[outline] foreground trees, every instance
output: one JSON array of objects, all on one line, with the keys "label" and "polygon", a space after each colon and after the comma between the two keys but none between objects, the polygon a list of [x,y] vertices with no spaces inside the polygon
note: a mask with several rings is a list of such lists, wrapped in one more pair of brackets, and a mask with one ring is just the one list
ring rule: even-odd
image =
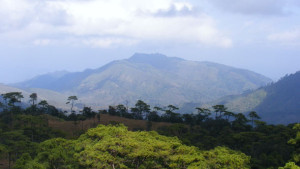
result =
[{"label": "foreground trees", "polygon": [[46,141],[40,144],[40,148],[38,154],[32,159],[25,154],[18,162],[17,168],[22,169],[33,167],[34,168],[90,168],[165,168],[233,168],[249,168],[250,157],[246,156],[245,154],[222,147],[218,147],[209,151],[200,151],[197,147],[183,145],[177,138],[162,136],[153,131],[151,132],[136,132],[128,131],[126,127],[122,125],[116,126],[106,126],[100,125],[96,128],[90,129],[76,140],[54,139]]},{"label": "foreground trees", "polygon": [[[251,168],[263,169],[268,168],[277,168],[282,165],[286,168],[296,168],[300,161],[299,138],[300,127],[298,123],[292,130],[293,124],[287,126],[281,125],[268,125],[262,121],[254,120],[259,118],[255,112],[248,113],[249,120],[244,114],[230,112],[222,105],[213,106],[213,111],[205,108],[196,108],[197,114],[179,114],[178,108],[172,105],[165,107],[154,107],[153,111],[148,104],[140,100],[131,110],[125,105],[110,106],[108,110],[101,110],[97,113],[89,107],[83,107],[82,111],[73,112],[69,116],[60,110],[50,105],[44,100],[37,102],[35,95],[30,96],[32,105],[23,109],[25,104],[21,103],[22,94],[13,92],[1,95],[7,99],[2,99],[0,106],[0,163],[4,159],[15,164],[14,168],[60,168],[137,168],[148,168],[154,166],[158,168],[200,168],[244,168],[237,164],[229,161],[236,160],[235,155],[242,156],[235,151],[240,151],[251,157],[250,164]],[[128,131],[121,126],[109,129],[101,127],[88,132],[75,141],[55,138],[65,135],[48,127],[48,120],[55,116],[60,120],[73,120],[75,125],[81,120],[81,126],[78,131],[72,133],[72,138],[77,138],[84,132],[83,121],[88,118],[92,118],[90,127],[96,127],[96,120],[100,121],[101,113],[129,118],[147,120],[145,127],[133,128],[133,130],[151,130],[156,122],[172,122],[155,128],[159,133],[168,136],[176,136],[186,145],[199,147],[191,148],[171,139],[165,139],[154,132],[141,132],[133,133]],[[127,120],[133,123],[138,121],[118,118],[121,121],[114,121],[114,124]],[[181,155],[176,155],[178,146],[182,148]],[[163,148],[168,146],[163,140],[172,146],[170,151]],[[156,151],[157,148],[162,149],[164,153]],[[185,158],[180,161],[175,161],[181,158]],[[101,160],[101,166],[97,163]],[[220,146],[225,146],[231,149],[225,148]]]}]

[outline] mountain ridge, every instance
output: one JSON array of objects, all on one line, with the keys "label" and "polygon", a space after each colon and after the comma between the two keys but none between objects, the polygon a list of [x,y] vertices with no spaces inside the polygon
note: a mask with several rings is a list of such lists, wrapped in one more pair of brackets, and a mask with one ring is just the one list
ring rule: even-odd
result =
[{"label": "mountain ridge", "polygon": [[126,100],[133,104],[137,99],[141,99],[152,104],[172,104],[179,105],[186,102],[195,101],[206,102],[230,94],[238,94],[245,90],[257,88],[272,81],[264,76],[248,70],[235,68],[220,64],[209,62],[190,61],[175,57],[170,57],[160,54],[147,54],[135,53],[131,58],[111,62],[97,69],[88,69],[82,72],[68,73],[50,81],[36,78],[35,83],[31,80],[15,84],[15,86],[24,88],[42,88],[72,95],[77,95],[82,98],[82,101],[93,106],[104,105],[118,104],[122,103]]},{"label": "mountain ridge", "polygon": [[299,88],[300,84],[300,70],[293,74],[287,75],[276,82],[259,88],[255,90],[244,93],[240,95],[227,96],[216,101],[211,104],[223,104],[228,107],[230,111],[239,112],[248,112],[253,110],[258,112],[263,119],[271,123],[277,124],[284,123],[289,123],[300,122],[300,92]]}]

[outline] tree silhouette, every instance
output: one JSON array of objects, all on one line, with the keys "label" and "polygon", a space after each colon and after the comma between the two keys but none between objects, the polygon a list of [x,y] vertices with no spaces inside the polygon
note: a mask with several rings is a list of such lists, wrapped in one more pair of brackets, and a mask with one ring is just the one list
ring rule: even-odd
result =
[{"label": "tree silhouette", "polygon": [[[223,113],[228,109],[223,105],[215,105],[213,106],[212,106],[214,110],[216,115],[215,118],[218,119],[216,118],[221,118],[222,117],[222,113]],[[218,114],[219,112],[219,116]]]},{"label": "tree silhouette", "polygon": [[9,106],[10,106],[14,107],[15,105],[15,103],[20,103],[22,98],[24,98],[21,92],[8,92],[10,93],[1,94],[1,95],[5,101],[8,105]]},{"label": "tree silhouette", "polygon": [[120,104],[116,106],[116,109],[119,113],[121,117],[127,117],[128,111],[127,107],[126,107],[122,104]]},{"label": "tree silhouette", "polygon": [[256,112],[255,111],[251,111],[248,115],[251,119],[252,123],[252,128],[254,125],[254,119],[257,119],[255,120],[259,119],[260,119],[260,118]]},{"label": "tree silhouette", "polygon": [[49,105],[47,101],[46,100],[42,100],[37,104],[43,108],[47,108],[48,104]]},{"label": "tree silhouette", "polygon": [[32,106],[34,106],[37,99],[37,94],[36,93],[32,93],[30,96],[30,101],[32,104]]},{"label": "tree silhouette", "polygon": [[229,111],[225,111],[224,113],[224,117],[225,115],[226,117],[227,122],[230,118],[230,117],[234,117],[236,115],[234,113]]},{"label": "tree silhouette", "polygon": [[141,100],[138,100],[137,103],[136,103],[134,108],[131,108],[132,113],[133,112],[136,119],[142,119],[145,118],[146,120],[150,111],[150,105],[147,104]]},{"label": "tree silhouette", "polygon": [[4,105],[1,101],[0,103],[0,108],[3,108],[4,106]]},{"label": "tree silhouette", "polygon": [[78,99],[77,96],[69,96],[67,100],[69,101],[65,103],[67,104],[71,104],[71,113],[73,113],[73,108],[75,101],[79,100]]},{"label": "tree silhouette", "polygon": [[94,117],[96,113],[92,111],[91,107],[87,107],[85,105],[82,111],[82,115],[88,118],[94,118]]},{"label": "tree silhouette", "polygon": [[198,108],[194,108],[198,111],[198,114],[196,116],[196,120],[198,124],[204,120],[206,120],[211,114],[210,110],[209,109],[197,107]]},{"label": "tree silhouette", "polygon": [[173,105],[168,105],[166,109],[165,110],[165,114],[164,116],[165,120],[173,123],[178,123],[182,122],[182,119],[179,113],[175,113],[174,111],[179,109],[179,108]]}]

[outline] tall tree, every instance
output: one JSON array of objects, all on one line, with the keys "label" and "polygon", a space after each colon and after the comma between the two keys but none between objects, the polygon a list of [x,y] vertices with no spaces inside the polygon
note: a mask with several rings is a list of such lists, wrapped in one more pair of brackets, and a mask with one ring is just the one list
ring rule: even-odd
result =
[{"label": "tall tree", "polygon": [[88,118],[94,118],[96,114],[91,108],[91,107],[84,106],[84,107],[82,111],[82,115]]},{"label": "tall tree", "polygon": [[256,112],[255,111],[251,111],[248,115],[251,119],[252,123],[252,128],[254,125],[254,119],[257,119],[255,120],[259,119],[260,119],[260,118]]},{"label": "tall tree", "polygon": [[173,123],[179,123],[183,121],[180,114],[175,112],[175,110],[178,110],[179,108],[173,105],[168,105],[166,109],[165,110],[165,114],[164,116],[165,120],[166,120]]},{"label": "tall tree", "polygon": [[10,93],[1,94],[1,95],[5,101],[7,105],[5,106],[10,107],[10,117],[9,124],[10,122],[10,127],[13,128],[14,118],[14,114],[22,111],[21,110],[20,108],[15,106],[15,103],[20,103],[22,98],[23,98],[23,96],[21,92],[8,92]]},{"label": "tall tree", "polygon": [[122,104],[120,104],[116,106],[116,110],[120,113],[117,114],[120,114],[121,117],[126,117],[127,113],[128,115],[128,111],[127,107],[126,107]]},{"label": "tall tree", "polygon": [[117,111],[115,106],[109,106],[108,110],[108,114],[115,116],[120,116],[119,112]]},{"label": "tall tree", "polygon": [[249,121],[244,114],[240,113],[239,113],[235,115],[235,119],[232,123],[233,127],[237,130],[240,130],[241,131],[246,129],[247,125],[247,124]]},{"label": "tall tree", "polygon": [[230,117],[234,117],[236,115],[234,113],[229,111],[225,111],[224,113],[224,117],[225,116],[227,121],[231,120],[230,119]]},{"label": "tall tree", "polygon": [[37,94],[36,93],[32,93],[30,96],[30,101],[32,104],[32,106],[34,106],[36,101],[37,101]]},{"label": "tall tree", "polygon": [[3,108],[4,106],[4,105],[1,101],[0,103],[0,108]]},{"label": "tall tree", "polygon": [[73,108],[75,101],[79,100],[78,99],[77,96],[69,96],[67,100],[69,100],[65,103],[67,104],[71,104],[71,113],[73,113]]},{"label": "tall tree", "polygon": [[211,114],[210,110],[206,108],[196,107],[198,108],[195,108],[198,112],[196,116],[196,121],[198,124],[204,120],[206,120]]},{"label": "tall tree", "polygon": [[47,101],[46,100],[42,100],[37,104],[43,108],[47,108],[48,104],[49,105]]},{"label": "tall tree", "polygon": [[135,103],[135,107],[131,108],[131,110],[134,114],[136,119],[143,119],[145,118],[146,120],[150,111],[150,105],[147,104],[141,100],[138,100],[136,104]]},{"label": "tall tree", "polygon": [[[213,106],[212,106],[214,110],[216,115],[215,118],[218,119],[216,118],[221,118],[222,117],[222,113],[223,113],[228,109],[223,105],[215,105]],[[219,116],[218,114],[219,112]]]}]

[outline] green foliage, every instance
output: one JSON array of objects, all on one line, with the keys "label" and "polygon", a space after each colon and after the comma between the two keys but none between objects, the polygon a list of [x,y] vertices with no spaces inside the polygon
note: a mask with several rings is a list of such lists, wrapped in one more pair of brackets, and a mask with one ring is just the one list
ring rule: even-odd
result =
[{"label": "green foliage", "polygon": [[293,161],[297,163],[295,164],[298,164],[299,166],[300,162],[300,123],[296,124],[295,124],[293,128],[295,131],[296,129],[297,134],[296,132],[296,137],[289,140],[288,143],[294,145],[295,147],[295,151],[293,155]]},{"label": "green foliage", "polygon": [[97,128],[90,129],[76,140],[66,140],[61,138],[48,140],[40,144],[38,153],[32,160],[29,155],[25,154],[19,159],[16,166],[22,169],[31,166],[37,166],[37,168],[51,169],[54,168],[109,168],[216,168],[248,168],[250,158],[244,154],[222,147],[218,147],[213,150],[207,151],[200,151],[197,147],[183,145],[180,140],[175,137],[170,137],[162,136],[153,131],[149,132],[136,132],[128,131],[124,125],[108,126],[99,125]]},{"label": "green foliage", "polygon": [[251,167],[261,169],[273,167],[275,168],[283,165],[292,158],[292,154],[295,149],[295,147],[286,143],[295,133],[291,128],[281,125],[275,126],[273,125],[259,124],[254,128],[247,128],[245,124],[241,126],[237,125],[243,123],[234,122],[231,124],[223,120],[210,120],[202,122],[200,125],[189,126],[181,124],[174,124],[170,126],[166,126],[162,127],[158,130],[160,134],[171,136],[177,136],[183,143],[196,146],[202,149],[210,149],[220,145],[228,147],[234,150],[243,152],[247,155],[251,156]]},{"label": "green foliage", "polygon": [[277,169],[300,169],[299,165],[298,167],[294,162],[291,162],[287,163],[284,167],[280,167]]},{"label": "green foliage", "polygon": [[[176,124],[163,126],[159,129],[159,133],[169,136],[176,136],[180,139],[162,136],[154,132],[131,132],[117,121],[111,126],[106,127],[101,125],[94,129],[91,129],[77,140],[51,139],[57,137],[64,137],[64,134],[48,127],[48,116],[52,115],[76,122],[80,119],[83,134],[83,121],[87,118],[95,117],[95,112],[89,107],[84,107],[81,114],[73,113],[68,117],[45,101],[41,101],[38,105],[33,105],[25,109],[12,104],[0,114],[0,158],[7,157],[10,163],[16,161],[15,168],[109,168],[248,168],[249,162],[252,168],[265,168],[283,166],[291,159],[299,166],[299,155],[300,125],[296,124],[293,131],[291,126],[275,125],[268,125],[262,121],[254,120],[260,117],[254,112],[249,113],[253,126],[249,125],[249,121],[243,113],[235,114],[226,110],[226,106],[220,105],[214,106],[217,118],[211,118],[209,109],[197,108],[199,114],[186,114],[182,115],[174,112],[178,107],[171,105],[163,109],[156,106],[152,112],[150,106],[140,99],[135,106],[132,113],[128,113],[128,108],[123,105],[113,106],[108,110],[108,114],[138,119],[147,119],[147,130],[150,130],[155,121],[171,122]],[[162,116],[158,116],[158,111],[165,112]],[[246,155],[252,156],[251,160]],[[232,149],[217,146],[225,146]],[[293,166],[291,163],[285,166]],[[43,142],[38,146],[38,142]],[[193,145],[198,147],[189,147]],[[96,117],[100,120],[100,116]]]},{"label": "green foliage", "polygon": [[289,139],[289,144],[295,144],[293,145],[300,144],[300,123],[297,124],[295,124],[293,128],[293,129],[297,131],[297,133],[296,137],[290,140]]},{"label": "green foliage", "polygon": [[0,160],[1,158],[1,157],[5,155],[7,152],[7,147],[5,145],[1,144],[0,145]]},{"label": "green foliage", "polygon": [[229,149],[225,147],[216,147],[216,148],[210,151],[206,151],[204,154],[204,157],[209,161],[208,165],[209,167],[207,168],[224,168],[231,169],[244,168],[248,168],[250,167],[246,164],[250,163],[250,157],[240,152],[234,151]]},{"label": "green foliage", "polygon": [[79,168],[79,166],[77,162],[73,157],[74,151],[74,141],[70,140],[66,140],[61,138],[54,138],[56,139],[52,139],[42,142],[39,146],[39,147],[37,151],[38,153],[34,159],[30,159],[32,158],[27,154],[23,154],[23,156],[17,161],[16,166],[15,168],[22,169],[33,168],[52,169],[56,168],[73,169]]}]

